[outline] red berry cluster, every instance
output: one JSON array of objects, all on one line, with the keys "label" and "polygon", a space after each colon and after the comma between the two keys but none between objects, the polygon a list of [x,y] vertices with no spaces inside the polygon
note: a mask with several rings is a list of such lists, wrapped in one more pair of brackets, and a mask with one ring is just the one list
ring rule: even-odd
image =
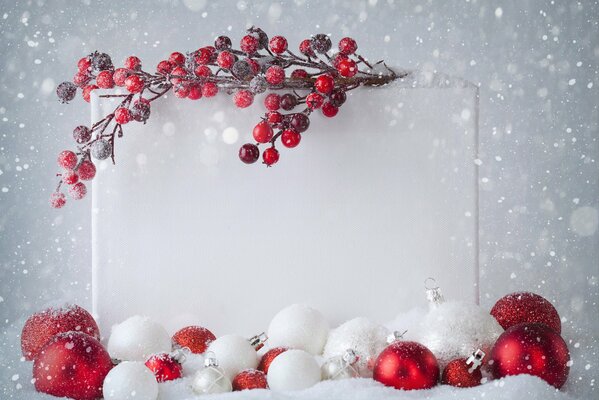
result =
[{"label": "red berry cluster", "polygon": [[92,179],[95,174],[95,167],[91,159],[103,160],[110,157],[114,163],[115,138],[123,135],[123,125],[134,121],[145,123],[150,115],[151,103],[171,90],[176,97],[192,100],[214,97],[220,90],[233,95],[233,102],[239,109],[253,105],[255,96],[270,91],[264,98],[266,112],[253,131],[255,143],[246,143],[239,149],[239,157],[244,163],[251,164],[260,158],[259,144],[267,145],[262,154],[263,163],[270,167],[280,159],[276,144],[279,139],[284,147],[291,148],[298,146],[304,132],[310,127],[310,114],[319,108],[325,117],[334,117],[346,100],[346,92],[363,85],[372,86],[384,85],[402,76],[387,68],[375,73],[373,65],[356,53],[358,46],[354,39],[347,37],[340,40],[337,51],[333,53],[331,40],[326,34],[318,34],[301,42],[298,55],[289,50],[287,38],[280,36],[269,37],[260,29],[252,26],[240,40],[239,49],[234,49],[230,37],[218,36],[212,44],[186,54],[175,52],[157,64],[154,72],[143,71],[141,60],[135,56],[128,57],[120,68],[115,68],[109,54],[95,52],[77,62],[78,71],[71,82],[62,82],[57,89],[59,100],[64,103],[73,100],[79,88],[84,100],[89,102],[91,93],[97,89],[124,88],[125,94],[103,94],[99,97],[119,97],[123,99],[115,110],[90,127],[78,126],[73,132],[73,137],[79,146],[76,152],[65,150],[60,154],[58,162],[63,171],[57,190],[51,196],[51,204],[55,209],[64,206],[67,197],[59,190],[63,184],[67,185],[70,196],[75,199],[84,198],[87,187],[80,181]]}]

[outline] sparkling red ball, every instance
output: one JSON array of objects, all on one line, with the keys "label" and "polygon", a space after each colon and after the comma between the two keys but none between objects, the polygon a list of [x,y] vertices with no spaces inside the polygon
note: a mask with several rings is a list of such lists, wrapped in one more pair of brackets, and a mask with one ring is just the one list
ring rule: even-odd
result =
[{"label": "sparkling red ball", "polygon": [[343,77],[352,77],[356,75],[358,71],[358,69],[355,61],[348,58],[346,59],[340,60],[336,68]]},{"label": "sparkling red ball", "polygon": [[181,329],[174,334],[172,338],[172,342],[175,347],[182,348],[188,348],[193,353],[200,354],[205,352],[212,341],[216,340],[215,336],[209,329],[199,326],[188,326]]},{"label": "sparkling red ball", "polygon": [[255,36],[251,35],[246,35],[241,39],[240,46],[241,50],[246,53],[250,54],[255,53],[258,49],[259,45],[259,41]]},{"label": "sparkling red ball", "polygon": [[89,83],[91,79],[91,77],[85,72],[80,72],[76,73],[73,79],[73,83],[79,87],[83,87]]},{"label": "sparkling red ball", "polygon": [[271,38],[269,42],[269,46],[272,52],[276,54],[281,54],[287,50],[288,44],[288,43],[285,37],[281,36],[275,36]]},{"label": "sparkling red ball", "polygon": [[83,57],[78,61],[77,65],[80,72],[86,72],[90,69],[92,64],[90,59],[88,58],[90,57]]},{"label": "sparkling red ball", "polygon": [[267,114],[267,118],[268,122],[274,125],[274,124],[278,124],[282,122],[283,120],[283,115],[280,113],[276,111],[272,111]]},{"label": "sparkling red ball", "polygon": [[265,143],[269,142],[272,138],[274,133],[272,128],[267,121],[262,121],[256,125],[253,130],[252,134],[257,143]]},{"label": "sparkling red ball", "polygon": [[185,55],[179,52],[173,52],[170,56],[168,61],[177,66],[181,66],[185,64]]},{"label": "sparkling red ball", "polygon": [[197,77],[207,77],[212,76],[212,71],[208,66],[202,65],[200,65],[195,68],[194,72]]},{"label": "sparkling red ball", "polygon": [[183,370],[182,365],[177,360],[167,353],[158,353],[149,357],[145,364],[154,374],[158,382],[162,382],[169,381],[181,378]]},{"label": "sparkling red ball", "polygon": [[270,349],[265,353],[264,353],[260,360],[259,364],[257,368],[261,371],[267,374],[270,366],[274,359],[279,355],[288,350],[288,347],[277,347]]},{"label": "sparkling red ball", "polygon": [[110,356],[97,339],[81,332],[67,332],[54,336],[40,351],[35,358],[33,369],[34,384],[37,391],[59,397],[67,397],[77,400],[94,400],[102,397],[102,387],[104,379],[113,366]]},{"label": "sparkling red ball", "polygon": [[353,38],[347,37],[345,37],[340,40],[338,45],[339,51],[342,54],[349,55],[355,53],[358,47],[356,42]]},{"label": "sparkling red ball", "polygon": [[88,85],[83,88],[82,95],[84,101],[89,102],[90,102],[91,96],[91,92],[94,90],[98,89],[98,86],[96,85]]},{"label": "sparkling red ball", "polygon": [[230,38],[227,36],[220,36],[215,39],[214,47],[218,50],[224,50],[228,49],[232,47],[232,43]]},{"label": "sparkling red ball", "polygon": [[251,92],[251,91],[244,89],[243,89],[236,92],[233,97],[234,102],[237,107],[241,108],[245,108],[250,106],[253,102],[254,96]]},{"label": "sparkling red ball", "polygon": [[470,372],[471,365],[466,364],[466,358],[452,360],[448,363],[443,371],[441,378],[441,383],[457,387],[471,387],[480,386],[482,379],[482,373],[480,368],[475,368]]},{"label": "sparkling red ball", "polygon": [[311,40],[307,39],[306,39],[301,42],[299,46],[299,50],[303,55],[312,57],[316,56],[312,48],[311,44]]},{"label": "sparkling red ball", "polygon": [[278,94],[274,93],[271,93],[266,96],[264,100],[264,104],[267,110],[271,111],[275,111],[279,109],[280,108],[281,98]]},{"label": "sparkling red ball", "polygon": [[284,146],[288,148],[293,148],[300,144],[301,138],[301,134],[291,129],[285,129],[281,135],[281,142]]},{"label": "sparkling red ball", "polygon": [[517,292],[505,296],[497,301],[491,310],[491,314],[505,330],[513,326],[522,323],[542,323],[547,325],[558,333],[561,333],[561,319],[555,307],[547,300],[541,296],[530,292]]},{"label": "sparkling red ball", "polygon": [[219,90],[217,85],[213,82],[207,82],[202,85],[202,95],[205,97],[211,97],[216,96]]},{"label": "sparkling red ball", "polygon": [[135,75],[129,75],[125,80],[125,86],[127,90],[131,93],[140,93],[144,86],[144,82],[139,76]]},{"label": "sparkling red ball", "polygon": [[121,87],[125,86],[125,82],[130,73],[127,69],[123,68],[119,68],[114,71],[112,78],[115,85]]},{"label": "sparkling red ball", "polygon": [[263,157],[263,161],[265,165],[270,166],[278,162],[279,158],[279,153],[277,149],[273,147],[272,147],[265,149],[262,155]]},{"label": "sparkling red ball", "polygon": [[57,192],[52,192],[50,196],[50,204],[52,208],[58,209],[63,207],[66,203],[66,197],[63,193]]},{"label": "sparkling red ball", "polygon": [[337,115],[338,111],[338,107],[334,106],[330,102],[326,102],[322,107],[322,112],[324,116],[331,118]]},{"label": "sparkling red ball", "polygon": [[82,161],[77,169],[77,172],[81,180],[90,180],[94,178],[96,173],[96,168],[92,161],[87,160],[83,160],[85,161]]},{"label": "sparkling red ball", "polygon": [[266,375],[265,373],[259,370],[253,369],[248,369],[240,372],[235,376],[232,382],[233,391],[249,390],[256,389],[265,389],[268,387]]},{"label": "sparkling red ball", "polygon": [[156,68],[157,72],[161,74],[165,75],[171,72],[173,69],[175,65],[169,61],[167,60],[163,60],[158,63],[158,64]]},{"label": "sparkling red ball", "polygon": [[202,96],[202,88],[199,84],[194,84],[189,87],[189,92],[187,97],[191,100],[197,100],[201,98]]},{"label": "sparkling red ball", "polygon": [[126,69],[136,70],[140,70],[141,68],[141,61],[138,57],[134,56],[129,56],[125,61],[124,65]]},{"label": "sparkling red ball", "polygon": [[437,360],[431,351],[421,344],[414,342],[404,341],[399,341],[390,345],[380,353],[375,362],[373,373],[373,378],[387,386],[407,390],[431,388],[437,384],[439,377],[439,368]]},{"label": "sparkling red ball", "polygon": [[96,83],[99,88],[105,89],[109,89],[114,87],[113,73],[110,71],[106,70],[98,73],[96,77]]},{"label": "sparkling red ball", "polygon": [[207,47],[200,48],[195,54],[194,58],[197,64],[204,65],[210,63],[214,61],[216,56],[216,50],[214,47],[210,46],[205,46]]},{"label": "sparkling red ball", "polygon": [[78,182],[79,178],[76,172],[72,170],[66,170],[66,171],[62,173],[62,181],[68,185],[72,185]]},{"label": "sparkling red ball", "polygon": [[303,79],[308,77],[308,74],[306,70],[300,68],[293,71],[292,71],[291,75],[290,75],[292,79]]},{"label": "sparkling red ball", "polygon": [[79,200],[84,198],[87,192],[87,188],[85,184],[81,182],[78,182],[71,186],[70,186],[68,190],[70,197],[76,200]]},{"label": "sparkling red ball", "polygon": [[329,75],[320,75],[315,81],[314,86],[317,91],[324,94],[328,94],[329,93],[333,90],[334,86],[334,79]]},{"label": "sparkling red ball", "polygon": [[77,164],[78,159],[76,154],[72,151],[68,150],[64,150],[59,154],[58,159],[57,161],[59,166],[65,169],[74,169]]},{"label": "sparkling red ball", "polygon": [[232,68],[235,62],[235,56],[231,53],[227,51],[222,51],[217,57],[217,64],[222,68],[227,70]]},{"label": "sparkling red ball", "polygon": [[126,124],[131,121],[131,114],[128,108],[124,107],[120,107],[115,110],[114,115],[114,116],[116,123],[121,124]]},{"label": "sparkling red ball", "polygon": [[267,82],[273,85],[277,85],[282,84],[285,78],[285,72],[283,68],[275,65],[276,66],[270,66],[267,70],[265,74],[265,79],[266,77]]},{"label": "sparkling red ball", "polygon": [[322,95],[318,93],[313,92],[313,93],[308,94],[306,98],[306,105],[312,110],[320,108],[323,104],[324,103],[324,99]]}]

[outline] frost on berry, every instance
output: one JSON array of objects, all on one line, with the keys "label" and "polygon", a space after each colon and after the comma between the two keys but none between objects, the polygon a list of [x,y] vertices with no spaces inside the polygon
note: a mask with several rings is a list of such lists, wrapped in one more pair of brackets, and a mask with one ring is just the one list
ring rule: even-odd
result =
[{"label": "frost on berry", "polygon": [[247,61],[243,60],[240,60],[235,62],[232,69],[232,73],[237,77],[240,79],[244,80],[254,75],[253,71],[251,67]]},{"label": "frost on berry", "polygon": [[71,198],[78,200],[82,199],[86,195],[87,191],[86,185],[81,182],[79,182],[69,187],[68,191]]},{"label": "frost on berry", "polygon": [[60,153],[58,157],[58,162],[59,166],[65,169],[74,169],[77,164],[77,156],[74,152],[67,150],[65,150]]},{"label": "frost on berry", "polygon": [[136,121],[145,123],[150,117],[151,109],[150,103],[144,99],[139,99],[141,100],[136,100],[130,111],[131,118]]},{"label": "frost on berry", "polygon": [[323,54],[328,52],[331,48],[332,44],[330,38],[325,34],[316,34],[311,40],[311,47],[315,52]]},{"label": "frost on berry", "polygon": [[253,98],[254,98],[253,94],[248,90],[243,89],[245,90],[240,90],[236,92],[233,98],[234,98],[234,102],[238,108],[245,108],[250,106],[253,102]]},{"label": "frost on berry", "polygon": [[232,47],[232,43],[230,38],[226,36],[220,36],[215,39],[215,42],[214,47],[218,50],[224,50],[229,49]]},{"label": "frost on berry", "polygon": [[77,89],[76,85],[71,82],[65,81],[58,85],[56,91],[58,98],[61,103],[67,103],[75,98]]},{"label": "frost on berry", "polygon": [[77,183],[79,179],[78,175],[75,171],[71,170],[67,170],[62,173],[62,181],[67,184],[70,185]]},{"label": "frost on berry", "polygon": [[258,75],[253,78],[250,82],[250,90],[254,93],[256,94],[263,93],[267,90],[268,85],[266,79],[262,76]]},{"label": "frost on berry", "polygon": [[59,192],[53,192],[50,196],[50,206],[56,209],[62,208],[65,204],[66,202],[66,198],[64,194]]},{"label": "frost on berry", "polygon": [[104,160],[111,156],[112,148],[111,143],[104,139],[99,139],[92,144],[91,149],[91,153],[93,157],[99,160]]},{"label": "frost on berry", "polygon": [[73,137],[78,144],[81,144],[86,143],[91,139],[92,133],[90,129],[88,127],[84,126],[77,126],[73,131]]},{"label": "frost on berry", "polygon": [[76,171],[78,175],[80,180],[92,180],[95,176],[96,172],[96,168],[94,164],[90,161],[89,160],[85,160],[80,163],[80,164]]},{"label": "frost on berry", "polygon": [[108,70],[113,68],[112,60],[108,54],[97,52],[93,52],[89,57],[91,61],[93,68],[97,71]]}]

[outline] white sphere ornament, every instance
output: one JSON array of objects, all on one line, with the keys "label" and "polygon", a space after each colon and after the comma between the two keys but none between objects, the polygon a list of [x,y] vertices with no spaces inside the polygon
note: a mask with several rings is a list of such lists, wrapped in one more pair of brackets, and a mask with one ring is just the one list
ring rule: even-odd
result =
[{"label": "white sphere ornament", "polygon": [[208,352],[205,361],[205,367],[197,372],[194,377],[192,383],[192,390],[198,394],[205,394],[224,393],[232,391],[232,385],[231,381],[227,376],[222,368],[219,367],[219,364],[213,353]]},{"label": "white sphere ornament", "polygon": [[262,347],[263,343],[266,339],[266,335],[262,334],[249,339],[236,335],[226,335],[219,337],[208,346],[208,351],[214,353],[214,357],[218,360],[219,366],[223,369],[230,381],[241,371],[247,369],[254,369],[258,366],[259,360],[257,350]]},{"label": "white sphere ornament", "polygon": [[105,400],[156,400],[158,396],[158,384],[154,375],[145,365],[143,362],[133,361],[124,361],[113,368],[106,376],[103,385],[103,395]]},{"label": "white sphere ornament", "polygon": [[267,377],[268,385],[271,390],[284,391],[302,390],[313,386],[321,380],[321,370],[313,355],[303,350],[292,349],[284,352],[277,356],[272,362],[269,367]]},{"label": "white sphere ornament", "polygon": [[348,349],[354,350],[357,354],[358,360],[355,366],[363,377],[372,377],[372,368],[377,357],[388,345],[387,338],[390,332],[387,328],[366,318],[360,317],[348,321],[330,331],[326,344],[324,348],[323,356],[327,359],[342,355]]},{"label": "white sphere ornament", "polygon": [[171,337],[163,326],[152,320],[147,317],[137,316],[133,316],[118,324],[113,326],[110,337],[108,342],[107,349],[112,358],[125,361],[144,361],[152,354],[165,352],[167,353],[171,351]]},{"label": "white sphere ornament", "polygon": [[298,304],[294,304],[278,312],[271,321],[268,330],[269,342],[270,348],[279,347],[286,347],[303,350],[315,355],[321,355],[328,336],[329,328],[327,321],[319,311],[306,305]]}]

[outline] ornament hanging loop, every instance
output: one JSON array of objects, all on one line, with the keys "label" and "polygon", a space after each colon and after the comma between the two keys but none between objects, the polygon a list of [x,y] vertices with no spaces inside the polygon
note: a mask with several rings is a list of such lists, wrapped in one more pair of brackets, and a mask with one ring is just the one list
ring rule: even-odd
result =
[{"label": "ornament hanging loop", "polygon": [[206,352],[206,354],[204,362],[205,367],[217,367],[220,365],[219,364],[214,352],[210,351],[208,352]]},{"label": "ornament hanging loop", "polygon": [[254,336],[249,339],[250,345],[257,351],[261,349],[265,344],[265,343],[268,339],[267,333],[263,332],[259,334]]},{"label": "ornament hanging loop", "polygon": [[430,304],[436,307],[445,301],[442,292],[435,279],[429,276],[424,282],[426,297]]},{"label": "ornament hanging loop", "polygon": [[466,361],[466,365],[471,365],[469,369],[468,370],[469,373],[472,373],[478,368],[482,365],[484,357],[486,356],[486,353],[480,349],[477,349]]},{"label": "ornament hanging loop", "polygon": [[397,341],[398,341],[402,340],[404,336],[407,332],[407,330],[402,331],[404,332],[396,331],[394,331],[390,334],[387,337],[386,342],[389,344],[391,344]]}]

